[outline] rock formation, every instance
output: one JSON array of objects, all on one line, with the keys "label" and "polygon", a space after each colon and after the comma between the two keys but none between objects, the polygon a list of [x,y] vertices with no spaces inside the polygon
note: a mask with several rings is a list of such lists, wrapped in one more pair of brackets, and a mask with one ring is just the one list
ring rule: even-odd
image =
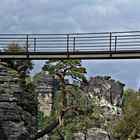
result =
[{"label": "rock formation", "polygon": [[40,111],[43,112],[44,116],[48,117],[49,116],[50,116],[52,109],[52,101],[55,91],[56,84],[55,86],[56,81],[54,77],[55,76],[49,76],[44,74],[43,76],[38,79],[36,86],[36,91],[38,95],[38,100],[39,104],[38,106]]},{"label": "rock formation", "polygon": [[32,98],[30,93],[26,93],[28,92],[24,89],[24,85],[23,82],[20,77],[20,74],[16,71],[7,67],[6,63],[0,62],[0,140],[32,140],[37,132],[37,107]]},{"label": "rock formation", "polygon": [[[125,85],[122,83],[118,81],[111,79],[111,77],[107,76],[103,77],[99,76],[92,78],[90,78],[89,82],[89,86],[86,87],[85,90],[87,92],[90,99],[95,101],[97,105],[99,105],[101,108],[103,117],[104,117],[105,122],[101,128],[94,127],[88,130],[87,131],[87,136],[86,140],[112,140],[108,128],[111,118],[114,116],[118,117],[122,115],[123,99],[123,89]],[[74,137],[74,140],[79,140],[84,139],[82,135],[82,138],[79,134]]]},{"label": "rock formation", "polygon": [[[57,84],[57,82],[54,76],[50,76],[45,74],[42,75],[44,76],[42,76],[37,80],[36,87],[36,91],[38,95],[38,109],[42,112],[45,117],[49,117],[51,115],[52,109],[53,99],[55,92]],[[46,140],[48,139],[48,135],[45,135],[45,136],[39,139],[40,140]]]},{"label": "rock formation", "polygon": [[97,104],[99,104],[103,111],[104,116],[106,120],[110,118],[110,115],[115,115],[120,116],[122,114],[123,100],[123,89],[125,85],[122,83],[118,81],[116,81],[112,79],[108,76],[104,77],[96,76],[98,77],[92,78],[90,79],[89,84],[90,84],[88,88],[88,92],[89,96],[91,99],[95,99]]}]

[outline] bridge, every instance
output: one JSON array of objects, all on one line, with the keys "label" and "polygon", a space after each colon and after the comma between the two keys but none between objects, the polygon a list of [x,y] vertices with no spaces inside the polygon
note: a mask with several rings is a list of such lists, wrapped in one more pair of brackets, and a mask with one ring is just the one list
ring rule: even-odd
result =
[{"label": "bridge", "polygon": [[[0,59],[29,59],[33,60],[46,59],[135,59],[140,58],[140,31],[128,31],[126,32],[113,32],[91,33],[84,33],[62,34],[0,34]],[[15,49],[9,50],[6,48],[13,45],[17,45],[21,47],[22,48],[23,46],[23,49]]]}]

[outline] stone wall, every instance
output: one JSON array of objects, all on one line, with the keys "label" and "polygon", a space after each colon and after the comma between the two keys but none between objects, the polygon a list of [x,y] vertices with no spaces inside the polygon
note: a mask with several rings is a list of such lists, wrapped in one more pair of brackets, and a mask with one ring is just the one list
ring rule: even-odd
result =
[{"label": "stone wall", "polygon": [[24,89],[24,85],[23,82],[20,77],[20,74],[16,71],[7,67],[6,63],[0,62],[0,140],[32,140],[37,132],[37,107],[32,98],[30,93],[26,93],[28,92]]}]

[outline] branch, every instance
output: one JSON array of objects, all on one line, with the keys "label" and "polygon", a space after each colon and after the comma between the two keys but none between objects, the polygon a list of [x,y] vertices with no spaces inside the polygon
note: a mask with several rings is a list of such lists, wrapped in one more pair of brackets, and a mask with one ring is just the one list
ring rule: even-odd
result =
[{"label": "branch", "polygon": [[78,87],[77,86],[73,84],[68,83],[65,85],[67,85],[74,87],[77,91],[78,89]]},{"label": "branch", "polygon": [[76,101],[78,104],[78,100],[74,94],[68,90],[68,91]]},{"label": "branch", "polygon": [[40,138],[49,133],[59,125],[59,119],[58,119],[53,123],[48,126],[48,127],[37,133],[37,134],[34,139],[35,140],[39,139]]},{"label": "branch", "polygon": [[64,136],[63,135],[57,127],[58,134],[60,135],[61,139],[61,140],[65,140]]},{"label": "branch", "polygon": [[[36,135],[35,137],[34,140],[36,140],[44,136],[44,135],[49,134],[51,131],[54,130],[61,122],[62,119],[63,119],[64,115],[68,110],[70,110],[71,108],[67,108],[67,109],[61,112],[61,115],[51,124],[48,127],[45,128],[36,134]],[[60,120],[61,117],[61,120]],[[60,116],[62,116],[60,117]]]},{"label": "branch", "polygon": [[80,82],[81,84],[82,81],[75,76],[71,76],[72,78]]}]

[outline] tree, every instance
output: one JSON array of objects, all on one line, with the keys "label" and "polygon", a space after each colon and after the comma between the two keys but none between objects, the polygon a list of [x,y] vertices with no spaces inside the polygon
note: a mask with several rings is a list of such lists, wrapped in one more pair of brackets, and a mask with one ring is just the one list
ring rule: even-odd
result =
[{"label": "tree", "polygon": [[130,103],[132,99],[133,98],[137,96],[137,92],[133,89],[129,88],[127,89],[123,92],[125,104],[126,105]]},{"label": "tree", "polygon": [[113,128],[113,135],[116,139],[121,140],[134,140],[138,138],[140,138],[140,99],[139,97],[135,95],[136,96],[131,97],[131,100],[129,100],[129,103],[127,103],[124,109],[122,117],[118,119],[114,122],[112,123],[114,124],[112,130]]},{"label": "tree", "polygon": [[79,60],[48,60],[50,61],[46,61],[46,62],[42,69],[45,71],[46,71],[51,75],[55,75],[59,81],[60,82],[61,92],[59,92],[60,96],[61,96],[60,101],[60,107],[59,111],[55,117],[54,122],[47,127],[45,128],[36,135],[35,139],[37,139],[49,133],[55,128],[59,125],[60,126],[62,126],[64,122],[63,119],[64,115],[69,111],[73,112],[75,114],[79,115],[83,114],[83,116],[85,112],[78,107],[72,106],[70,106],[68,102],[68,98],[67,95],[69,94],[73,98],[76,100],[76,98],[73,92],[69,90],[69,88],[70,86],[74,88],[75,90],[79,89],[76,87],[79,85],[75,85],[67,82],[66,79],[67,76],[71,78],[72,79],[76,80],[79,84],[80,86],[80,81],[81,83],[83,77],[86,72],[86,70],[83,66],[82,68],[81,61]]},{"label": "tree", "polygon": [[[54,132],[49,133],[49,136],[50,140],[58,139],[62,139],[63,136],[63,139],[69,140],[73,139],[75,133],[81,133],[85,135],[86,137],[87,133],[87,130],[94,126],[98,126],[102,124],[103,124],[103,118],[101,115],[101,110],[96,106],[94,101],[89,99],[85,93],[80,90],[77,90],[73,87],[69,86],[68,89],[72,94],[73,92],[73,97],[71,94],[67,94],[67,106],[72,109],[68,111],[66,111],[64,116],[63,119],[63,123],[61,126],[57,127],[58,128],[52,131]],[[62,91],[58,91],[60,92],[55,96],[54,105],[53,104],[54,109],[52,110],[57,113],[60,108],[60,102],[59,102],[61,94],[58,94]]]},{"label": "tree", "polygon": [[32,80],[33,84],[36,84],[39,79],[45,75],[45,71],[40,71],[42,72],[39,72],[34,75]]},{"label": "tree", "polygon": [[[10,67],[15,69],[20,72],[22,78],[24,79],[29,76],[30,71],[32,70],[34,65],[32,61],[30,60],[12,60],[8,59],[10,60],[4,60],[8,65]],[[26,51],[26,47],[22,46],[17,45],[19,44],[14,43],[13,44],[9,44],[8,47],[3,51],[8,52],[24,52]]]}]

